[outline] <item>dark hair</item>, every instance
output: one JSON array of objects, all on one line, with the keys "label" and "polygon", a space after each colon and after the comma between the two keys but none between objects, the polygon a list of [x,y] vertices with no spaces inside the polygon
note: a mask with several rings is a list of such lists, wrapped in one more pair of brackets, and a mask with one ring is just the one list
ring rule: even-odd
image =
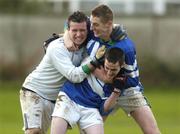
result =
[{"label": "dark hair", "polygon": [[111,9],[106,5],[102,4],[103,5],[100,5],[96,7],[92,10],[91,15],[94,17],[99,17],[103,23],[107,23],[109,21],[113,21],[113,13]]},{"label": "dark hair", "polygon": [[125,55],[122,49],[121,49],[117,47],[115,47],[107,49],[106,53],[105,54],[105,60],[106,58],[109,62],[114,63],[119,62],[121,66],[124,62],[125,60]]},{"label": "dark hair", "polygon": [[75,11],[77,12],[73,12],[68,18],[67,23],[69,29],[70,27],[70,22],[75,22],[79,23],[84,22],[88,23],[88,18],[84,13],[80,11]]}]

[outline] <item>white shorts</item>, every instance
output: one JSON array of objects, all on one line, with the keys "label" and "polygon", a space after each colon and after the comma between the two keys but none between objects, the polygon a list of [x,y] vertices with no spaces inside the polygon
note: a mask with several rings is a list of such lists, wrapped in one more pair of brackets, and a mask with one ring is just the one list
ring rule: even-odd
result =
[{"label": "white shorts", "polygon": [[102,124],[103,126],[103,120],[98,110],[99,109],[94,108],[90,108],[82,106],[76,103],[69,98],[64,92],[60,92],[56,101],[56,103],[53,114],[51,115],[53,116],[62,118],[66,120],[71,128],[72,128],[78,123],[81,129],[85,129],[93,125]]},{"label": "white shorts", "polygon": [[20,90],[20,100],[23,117],[24,125],[23,129],[24,131],[29,128],[39,128],[41,129],[43,134],[45,134],[47,131],[50,125],[51,121],[51,117],[54,107],[54,103],[41,97],[35,93],[27,90]]},{"label": "white shorts", "polygon": [[113,113],[119,109],[120,108],[122,108],[130,117],[130,113],[138,108],[140,108],[140,107],[149,105],[149,103],[148,103],[146,98],[145,97],[141,92],[137,91],[129,91],[131,90],[127,91],[132,93],[130,94],[125,94],[124,96],[120,96],[116,105],[115,106],[114,111],[113,109]]}]

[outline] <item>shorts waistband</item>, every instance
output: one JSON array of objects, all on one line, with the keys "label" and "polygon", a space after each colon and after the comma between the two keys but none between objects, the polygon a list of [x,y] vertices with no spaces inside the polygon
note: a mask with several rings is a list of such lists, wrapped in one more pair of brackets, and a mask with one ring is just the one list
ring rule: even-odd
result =
[{"label": "shorts waistband", "polygon": [[23,87],[22,86],[22,90],[25,91],[29,91],[35,93],[37,93],[27,88]]},{"label": "shorts waistband", "polygon": [[[30,89],[23,87],[22,86],[22,90],[24,91],[28,91],[38,94]],[[49,100],[39,95],[41,97],[44,99],[49,101],[55,104],[56,101],[54,100]]]}]

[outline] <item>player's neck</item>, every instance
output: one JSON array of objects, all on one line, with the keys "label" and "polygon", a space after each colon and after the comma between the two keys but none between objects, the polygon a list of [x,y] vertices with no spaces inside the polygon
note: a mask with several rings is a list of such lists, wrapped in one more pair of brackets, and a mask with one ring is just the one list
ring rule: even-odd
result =
[{"label": "player's neck", "polygon": [[111,39],[110,36],[105,36],[102,38],[100,39],[104,42],[107,42]]}]

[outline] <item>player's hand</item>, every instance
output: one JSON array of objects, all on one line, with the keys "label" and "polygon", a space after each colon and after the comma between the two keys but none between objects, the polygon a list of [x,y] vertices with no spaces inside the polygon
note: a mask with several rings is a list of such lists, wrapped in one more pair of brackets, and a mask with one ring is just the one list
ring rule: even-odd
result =
[{"label": "player's hand", "polygon": [[111,83],[112,85],[113,81],[113,80],[106,77],[106,71],[105,71],[103,66],[99,66],[101,67],[95,69],[93,73],[93,75],[97,77],[97,78],[105,83]]},{"label": "player's hand", "polygon": [[124,89],[125,84],[127,80],[127,76],[123,75],[122,76],[116,77],[113,81],[113,86],[117,91],[117,89],[121,91]]},{"label": "player's hand", "polygon": [[75,45],[74,44],[71,40],[69,36],[68,31],[66,30],[63,37],[65,46],[69,51],[75,51],[80,50],[78,49],[80,48]]},{"label": "player's hand", "polygon": [[90,63],[91,63],[91,66],[92,64],[95,68],[99,67],[98,68],[104,63],[104,56],[106,49],[105,45],[102,46],[98,49],[94,58]]},{"label": "player's hand", "polygon": [[101,46],[97,51],[96,54],[96,58],[99,59],[103,57],[105,53],[106,49],[105,45]]}]

